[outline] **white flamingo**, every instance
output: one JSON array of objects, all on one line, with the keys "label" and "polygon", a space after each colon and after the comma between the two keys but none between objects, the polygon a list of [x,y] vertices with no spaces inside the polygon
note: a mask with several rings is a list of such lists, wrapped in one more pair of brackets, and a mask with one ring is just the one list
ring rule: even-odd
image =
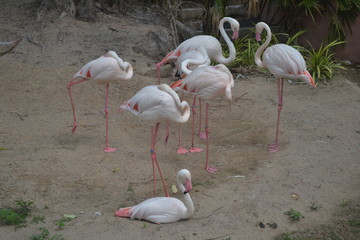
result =
[{"label": "white flamingo", "polygon": [[[310,74],[307,70],[305,61],[300,52],[292,47],[285,44],[277,44],[267,48],[271,40],[271,31],[268,25],[264,22],[260,22],[256,24],[256,40],[261,41],[260,35],[265,28],[267,34],[265,43],[260,46],[255,55],[255,61],[257,65],[261,68],[266,68],[277,78],[278,86],[278,113],[276,131],[275,143],[268,146],[268,152],[277,152],[279,147],[278,138],[279,125],[280,121],[280,116],[283,104],[283,95],[284,79],[300,79],[316,88],[315,82]],[[260,59],[262,54],[262,60]]]},{"label": "white flamingo", "polygon": [[156,182],[155,169],[154,165],[156,164],[163,184],[166,196],[169,196],[165,183],[156,155],[155,149],[157,134],[160,124],[160,122],[166,122],[170,121],[178,123],[184,123],[188,121],[190,114],[190,107],[186,101],[181,102],[179,97],[175,91],[165,84],[159,85],[151,85],[143,88],[130,99],[120,106],[120,110],[130,111],[141,119],[155,123],[155,127],[152,128],[151,133],[151,154],[154,184],[154,197],[156,194]]},{"label": "white flamingo", "polygon": [[237,20],[230,17],[225,17],[220,21],[219,26],[220,32],[228,47],[230,53],[228,57],[224,57],[222,52],[222,48],[220,43],[215,37],[207,35],[201,35],[193,37],[181,43],[176,49],[172,51],[160,62],[156,64],[159,83],[160,81],[160,66],[169,62],[174,61],[179,57],[186,52],[193,50],[198,50],[204,48],[207,54],[210,59],[223,64],[228,64],[235,60],[236,54],[236,50],[233,43],[228,36],[224,29],[224,23],[229,22],[233,33],[232,39],[237,39],[240,26]]},{"label": "white flamingo", "polygon": [[[208,117],[209,101],[218,97],[223,96],[225,97],[227,101],[231,102],[232,98],[231,88],[234,86],[234,81],[231,73],[227,67],[223,64],[219,64],[215,66],[206,66],[197,68],[188,75],[183,79],[176,81],[171,87],[176,91],[187,94],[195,96],[200,99],[206,101],[205,131],[206,139],[206,159],[205,170],[211,173],[218,170],[209,166],[209,134]],[[189,152],[198,152],[202,150],[194,147],[194,116],[193,114],[192,135],[192,145]],[[178,154],[188,150],[181,148],[181,142],[179,142]]]},{"label": "white flamingo", "polygon": [[191,177],[190,173],[187,169],[183,169],[178,172],[176,177],[178,186],[180,190],[184,197],[184,203],[177,198],[169,197],[161,197],[151,198],[144,201],[132,207],[122,208],[115,212],[115,216],[122,217],[128,217],[132,219],[146,220],[152,222],[159,224],[162,223],[172,223],[178,221],[182,219],[187,219],[193,215],[194,211],[194,207],[193,202],[189,194],[192,188]]},{"label": "white flamingo", "polygon": [[113,51],[109,51],[109,52],[97,59],[93,60],[85,65],[71,78],[70,83],[66,84],[71,102],[73,113],[74,121],[72,131],[72,133],[75,133],[77,126],[76,116],[75,111],[75,107],[71,91],[72,86],[87,81],[93,81],[99,84],[106,85],[106,99],[105,103],[106,125],[106,135],[105,152],[114,152],[116,149],[108,146],[108,112],[109,114],[108,105],[108,96],[110,83],[122,80],[129,80],[133,75],[133,69],[130,63],[124,61]]}]

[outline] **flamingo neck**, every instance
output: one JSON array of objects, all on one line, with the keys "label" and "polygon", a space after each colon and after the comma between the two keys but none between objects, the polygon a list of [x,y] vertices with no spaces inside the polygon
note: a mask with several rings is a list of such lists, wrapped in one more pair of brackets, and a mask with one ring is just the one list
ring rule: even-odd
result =
[{"label": "flamingo neck", "polygon": [[184,101],[180,103],[181,116],[178,122],[183,123],[187,122],[188,118],[189,120],[190,114],[190,107],[188,103]]},{"label": "flamingo neck", "polygon": [[266,67],[261,59],[261,56],[265,49],[269,44],[271,40],[271,33],[272,35],[270,28],[265,24],[260,25],[263,27],[261,31],[256,33],[260,35],[264,28],[266,28],[265,29],[267,33],[266,40],[258,49],[255,54],[255,63],[256,63],[258,67],[262,68],[266,68]]},{"label": "flamingo neck", "polygon": [[203,57],[200,59],[195,59],[189,58],[185,60],[181,63],[181,71],[187,75],[189,75],[193,70],[187,66],[194,65],[198,67],[206,66],[210,65],[211,62],[206,52],[202,47],[200,50],[199,48],[199,54]]},{"label": "flamingo neck", "polygon": [[[184,196],[184,205],[185,205],[187,210],[186,211],[184,218],[189,218],[192,214],[193,216],[194,210],[194,205],[191,197],[189,193],[183,194]],[[177,178],[177,183],[179,188],[182,194],[183,193],[185,192],[185,187],[182,182],[178,179]]]},{"label": "flamingo neck", "polygon": [[229,49],[230,55],[229,53],[229,57],[225,58],[222,54],[217,56],[217,59],[214,59],[218,62],[224,64],[228,64],[235,60],[236,54],[236,50],[234,46],[234,45],[224,29],[224,24],[225,22],[229,22],[231,25],[232,23],[229,18],[225,17],[220,22],[219,27],[221,35],[225,41]]}]

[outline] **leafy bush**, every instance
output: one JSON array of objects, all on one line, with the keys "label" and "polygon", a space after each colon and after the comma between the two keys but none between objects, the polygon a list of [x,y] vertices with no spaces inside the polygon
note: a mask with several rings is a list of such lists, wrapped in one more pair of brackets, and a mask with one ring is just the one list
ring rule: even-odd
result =
[{"label": "leafy bush", "polygon": [[325,46],[323,42],[319,48],[319,49],[315,50],[312,46],[308,49],[305,50],[306,54],[305,59],[307,63],[307,68],[310,73],[315,81],[316,82],[329,80],[333,78],[334,70],[337,69],[344,69],[344,67],[337,63],[334,58],[335,52],[331,51],[334,46],[345,43],[345,41],[335,40],[326,45]]}]

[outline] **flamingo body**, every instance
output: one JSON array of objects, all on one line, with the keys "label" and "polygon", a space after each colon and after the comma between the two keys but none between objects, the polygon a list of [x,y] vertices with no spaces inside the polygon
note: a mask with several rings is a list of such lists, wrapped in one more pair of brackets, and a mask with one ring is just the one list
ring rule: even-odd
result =
[{"label": "flamingo body", "polygon": [[178,172],[177,177],[177,181],[179,188],[184,195],[185,204],[177,198],[169,197],[157,197],[148,199],[132,207],[122,208],[115,212],[115,216],[124,217],[128,217],[132,219],[146,220],[151,222],[158,223],[170,223],[189,218],[193,214],[194,210],[193,203],[188,193],[192,188],[190,171],[183,169]]},{"label": "flamingo body", "polygon": [[156,64],[158,76],[160,82],[160,66],[169,62],[174,61],[180,56],[186,52],[193,51],[201,51],[201,48],[205,50],[210,60],[214,60],[219,63],[228,64],[235,60],[236,54],[236,50],[232,42],[225,31],[223,26],[225,22],[229,22],[233,33],[232,39],[237,39],[240,26],[238,21],[230,17],[225,17],[220,20],[219,27],[221,35],[225,41],[229,49],[230,53],[228,57],[224,57],[222,51],[221,43],[215,37],[207,35],[201,35],[193,37],[181,43],[176,49],[172,51],[160,62]]},{"label": "flamingo body", "polygon": [[[226,66],[222,64],[219,64],[215,66],[206,66],[197,68],[184,78],[174,83],[172,86],[175,90],[183,93],[192,95],[202,100],[206,101],[205,135],[206,143],[206,159],[205,170],[211,173],[218,170],[209,166],[209,156],[208,137],[209,133],[208,122],[208,111],[209,105],[208,101],[218,97],[223,96],[230,102],[232,98],[231,88],[234,86],[234,82],[232,74]],[[194,114],[193,117],[192,142],[192,146],[189,152],[198,152],[201,150],[194,147]],[[178,153],[184,152],[184,149],[179,145]],[[195,103],[195,97],[194,100]]]},{"label": "flamingo body", "polygon": [[[271,40],[271,32],[270,28],[267,24],[263,22],[256,23],[256,40],[260,42],[260,34],[265,28],[267,35],[265,43],[261,45],[255,54],[255,61],[259,68],[266,68],[277,78],[278,84],[278,115],[277,119],[275,143],[268,146],[268,152],[277,152],[279,147],[278,138],[279,127],[280,119],[281,112],[283,104],[283,95],[284,79],[299,79],[311,85],[316,89],[316,85],[312,77],[306,68],[306,64],[304,59],[298,50],[292,47],[285,44],[278,44],[268,47]],[[263,56],[261,60],[261,55]]]},{"label": "flamingo body", "polygon": [[[164,188],[166,196],[169,196],[156,155],[155,149],[157,134],[160,123],[166,121],[166,122],[171,121],[178,123],[184,123],[189,119],[190,113],[190,107],[186,101],[181,102],[179,97],[175,91],[165,84],[159,85],[152,85],[144,87],[131,98],[120,106],[120,110],[125,111],[129,111],[143,120],[155,123],[155,127],[151,130],[151,149],[150,149],[152,161],[154,184],[154,197],[156,194],[156,180],[154,167],[157,166]],[[167,137],[169,131],[167,127]]]},{"label": "flamingo body", "polygon": [[86,64],[75,74],[73,76],[67,86],[68,91],[70,98],[73,112],[74,120],[72,131],[72,133],[75,133],[77,126],[76,116],[75,111],[75,107],[71,91],[72,86],[80,83],[86,81],[93,81],[99,84],[106,85],[106,98],[105,103],[106,125],[106,135],[105,152],[114,152],[116,149],[108,146],[108,95],[110,83],[122,80],[129,80],[133,75],[133,69],[130,63],[123,61],[114,51],[109,51],[104,55],[97,59],[93,60]]}]

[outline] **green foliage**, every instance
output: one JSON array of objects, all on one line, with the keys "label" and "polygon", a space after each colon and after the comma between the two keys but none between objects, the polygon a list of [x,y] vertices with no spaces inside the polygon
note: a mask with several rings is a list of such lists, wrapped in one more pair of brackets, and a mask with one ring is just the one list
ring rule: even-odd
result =
[{"label": "green foliage", "polygon": [[58,228],[58,230],[62,230],[65,226],[65,223],[73,220],[75,218],[66,217],[62,217],[62,218],[56,221],[55,224]]},{"label": "green foliage", "polygon": [[56,234],[51,237],[50,238],[50,233],[48,229],[46,228],[40,228],[38,229],[42,232],[40,234],[32,235],[30,239],[31,240],[64,240],[64,239],[61,234]]},{"label": "green foliage", "polygon": [[292,208],[288,211],[284,212],[285,215],[289,215],[288,216],[291,221],[298,221],[302,218],[303,218],[302,214],[298,211],[297,211]]},{"label": "green foliage", "polygon": [[43,216],[34,216],[32,221],[33,223],[37,223],[41,222],[44,223],[45,221],[45,217]]},{"label": "green foliage", "polygon": [[310,206],[309,209],[315,211],[313,210],[317,210],[323,207],[322,206],[322,205],[315,200],[314,198],[314,196],[310,202]]},{"label": "green foliage", "polygon": [[17,207],[13,208],[0,208],[0,225],[19,225],[24,224],[26,223],[26,219],[30,213],[31,212],[31,208],[29,207],[34,203],[29,201],[29,202],[21,200],[17,201],[16,202]]},{"label": "green foliage", "polygon": [[334,0],[330,1],[314,0],[272,0],[271,2],[278,6],[278,12],[274,13],[274,17],[283,12],[284,17],[279,20],[279,24],[289,30],[293,30],[297,31],[297,29],[302,28],[301,23],[301,19],[303,15],[310,16],[314,23],[315,23],[317,17],[321,17],[325,16],[330,19],[328,41],[332,41],[336,39],[345,40],[345,32],[347,28],[351,30],[351,26],[360,14],[360,0]]},{"label": "green foliage", "polygon": [[345,43],[345,41],[335,40],[324,46],[323,42],[320,47],[316,51],[310,44],[311,48],[306,50],[305,58],[307,63],[307,68],[310,73],[315,81],[316,82],[321,80],[325,81],[333,78],[334,70],[337,69],[344,69],[344,67],[337,63],[334,58],[335,52],[331,51],[334,46]]}]

